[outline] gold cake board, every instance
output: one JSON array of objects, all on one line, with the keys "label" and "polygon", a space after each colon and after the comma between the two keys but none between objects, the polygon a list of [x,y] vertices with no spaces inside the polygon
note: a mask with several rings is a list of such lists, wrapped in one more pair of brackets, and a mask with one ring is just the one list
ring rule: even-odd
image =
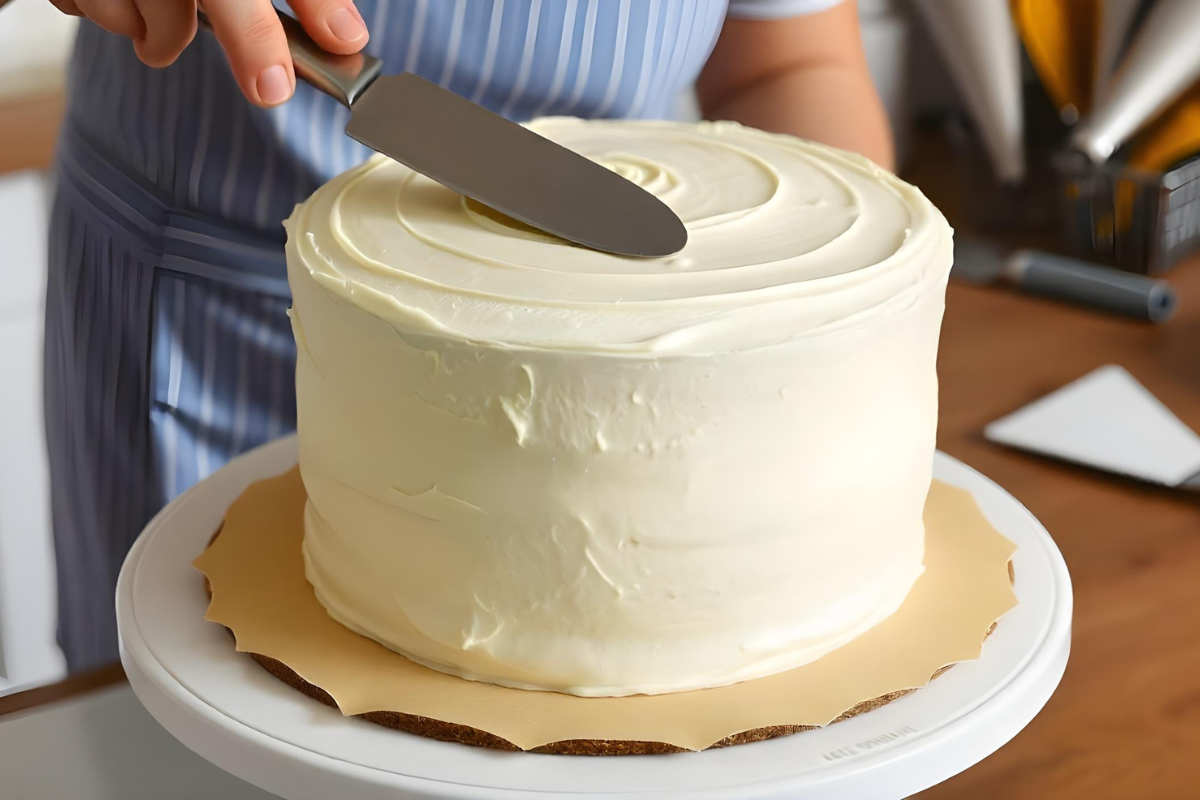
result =
[{"label": "gold cake board", "polygon": [[231,629],[239,650],[250,654],[278,678],[350,715],[422,735],[483,746],[573,754],[626,754],[700,750],[794,733],[868,711],[924,684],[948,665],[977,658],[995,621],[1017,604],[1008,569],[1015,546],[991,527],[968,492],[935,481],[926,504],[926,570],[898,612],[854,641],[812,663],[772,676],[720,688],[666,695],[593,698],[507,688],[460,679],[421,666],[332,620],[318,602],[304,575],[301,548],[305,494],[297,468],[250,486],[229,508],[217,539],[194,563],[207,576],[212,595],[206,618]]}]

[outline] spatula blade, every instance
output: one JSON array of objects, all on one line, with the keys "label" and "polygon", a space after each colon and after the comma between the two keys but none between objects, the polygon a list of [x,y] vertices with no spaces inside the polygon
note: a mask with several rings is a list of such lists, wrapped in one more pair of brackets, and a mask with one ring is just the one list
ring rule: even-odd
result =
[{"label": "spatula blade", "polygon": [[687,242],[687,231],[680,219],[658,198],[607,168],[413,74],[380,77],[354,103],[346,132],[354,139],[459,192],[524,223],[587,247],[622,255],[646,257],[663,257],[680,251]]}]

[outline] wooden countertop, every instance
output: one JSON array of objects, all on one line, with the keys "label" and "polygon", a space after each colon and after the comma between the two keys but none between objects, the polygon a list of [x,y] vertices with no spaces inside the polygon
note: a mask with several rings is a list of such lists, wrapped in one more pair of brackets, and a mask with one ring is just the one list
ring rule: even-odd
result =
[{"label": "wooden countertop", "polygon": [[[992,289],[950,285],[939,363],[941,386],[940,447],[993,479],[1027,505],[1054,536],[1072,573],[1076,600],[1072,654],[1063,683],[1042,713],[1012,742],[974,768],[919,796],[924,799],[1053,797],[1057,800],[1186,796],[1195,793],[1194,754],[1200,746],[1200,496],[1169,491],[1003,449],[983,441],[981,429],[987,423],[1106,363],[1123,365],[1189,425],[1200,431],[1200,257],[1169,273],[1181,296],[1179,313],[1168,325],[1153,326]],[[943,209],[953,225],[964,226],[943,146],[937,138],[922,137],[909,176]],[[120,671],[112,669],[0,700],[0,713],[27,708],[121,679]],[[20,158],[31,165],[46,158],[43,152]]]},{"label": "wooden countertop", "polygon": [[987,423],[1106,363],[1125,367],[1189,425],[1200,431],[1200,261],[1195,260],[1170,274],[1182,298],[1180,314],[1166,326],[1153,327],[989,290],[951,286],[939,361],[941,381],[940,448],[983,472],[1021,500],[1049,530],[1065,557],[1074,585],[1075,613],[1071,656],[1063,682],[1043,712],[1012,742],[978,766],[919,797],[925,798],[1071,798],[1184,797],[1196,790],[1194,754],[1200,747],[1200,508],[1200,497],[1152,487],[1000,448],[984,441],[980,430]]},{"label": "wooden countertop", "polygon": [[23,712],[126,681],[122,666],[118,663],[92,671],[73,675],[59,682],[6,695],[0,697],[0,719],[6,715]]},{"label": "wooden countertop", "polygon": [[44,169],[50,165],[58,134],[58,130],[64,107],[64,95],[59,92],[0,100],[0,174],[26,169]]},{"label": "wooden countertop", "polygon": [[[1043,712],[1009,744],[974,768],[921,795],[922,800],[1048,797],[1056,800],[1195,796],[1194,753],[1200,749],[1200,498],[1000,448],[983,440],[983,425],[1102,365],[1115,362],[1128,370],[1189,426],[1200,432],[1200,257],[1193,257],[1166,275],[1180,293],[1179,313],[1168,324],[1155,326],[991,289],[951,284],[938,361],[941,392],[939,447],[989,476],[1025,504],[1049,530],[1064,555],[1074,584],[1075,612],[1071,657],[1063,681]],[[926,138],[911,177],[957,225],[955,190],[941,165],[951,160]]]}]

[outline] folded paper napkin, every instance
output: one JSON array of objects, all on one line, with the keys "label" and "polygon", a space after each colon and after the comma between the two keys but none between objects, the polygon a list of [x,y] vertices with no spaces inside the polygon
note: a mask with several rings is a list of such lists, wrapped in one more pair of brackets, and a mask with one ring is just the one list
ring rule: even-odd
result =
[{"label": "folded paper napkin", "polygon": [[985,427],[985,438],[997,443],[1171,487],[1200,489],[1200,437],[1125,370],[1113,364],[1101,368]]}]

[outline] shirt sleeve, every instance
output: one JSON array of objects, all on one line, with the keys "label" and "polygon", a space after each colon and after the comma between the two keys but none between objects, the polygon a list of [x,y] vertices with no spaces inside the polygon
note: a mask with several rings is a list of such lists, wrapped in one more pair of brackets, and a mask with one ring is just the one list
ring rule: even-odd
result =
[{"label": "shirt sleeve", "polygon": [[842,2],[847,2],[853,0],[729,0],[727,15],[732,18],[766,20],[805,15],[824,11]]}]

